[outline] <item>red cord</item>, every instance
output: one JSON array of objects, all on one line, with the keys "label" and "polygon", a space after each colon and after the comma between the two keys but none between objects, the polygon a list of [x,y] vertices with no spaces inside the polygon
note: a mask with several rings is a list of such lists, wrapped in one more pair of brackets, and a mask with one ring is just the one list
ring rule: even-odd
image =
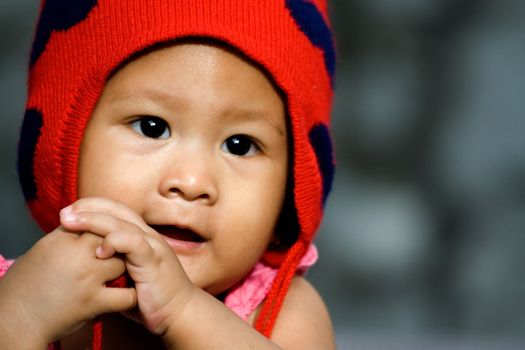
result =
[{"label": "red cord", "polygon": [[[102,350],[103,328],[103,324],[101,319],[99,315],[94,321],[93,329],[92,350]],[[131,284],[131,280],[126,273],[115,280],[108,283],[108,287],[115,288],[124,288]]]},{"label": "red cord", "polygon": [[95,320],[93,327],[93,331],[92,348],[94,350],[102,350],[102,337],[103,333],[102,328],[102,320],[98,316]]},{"label": "red cord", "polygon": [[297,267],[306,249],[306,245],[303,241],[298,241],[290,249],[286,257],[281,266],[269,292],[256,322],[255,327],[259,332],[268,338],[270,338],[280,310],[283,302],[292,280],[295,275]]}]

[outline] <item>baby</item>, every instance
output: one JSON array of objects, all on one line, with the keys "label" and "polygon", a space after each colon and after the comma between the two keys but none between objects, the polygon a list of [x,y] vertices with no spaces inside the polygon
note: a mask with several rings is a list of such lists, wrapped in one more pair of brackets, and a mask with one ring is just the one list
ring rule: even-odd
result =
[{"label": "baby", "polygon": [[[44,231],[48,233],[11,266],[0,282],[0,349],[41,349],[52,343],[51,347],[65,349],[92,348],[247,349],[330,349],[335,347],[330,317],[319,294],[301,275],[317,258],[312,242],[333,177],[333,162],[328,129],[335,55],[324,1],[103,1],[87,0],[71,2],[48,0],[43,3],[31,58],[28,101],[19,150],[19,174],[30,211]],[[0,257],[4,270],[12,263]]]}]

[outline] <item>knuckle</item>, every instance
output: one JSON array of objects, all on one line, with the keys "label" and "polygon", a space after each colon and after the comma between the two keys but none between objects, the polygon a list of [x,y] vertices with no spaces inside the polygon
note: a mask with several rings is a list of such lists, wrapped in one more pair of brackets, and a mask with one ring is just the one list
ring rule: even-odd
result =
[{"label": "knuckle", "polygon": [[139,247],[145,244],[146,242],[143,236],[137,232],[135,231],[132,233],[130,233],[131,239],[132,246]]},{"label": "knuckle", "polygon": [[50,248],[55,246],[59,244],[63,244],[75,236],[71,234],[63,231],[62,229],[57,229],[47,234],[36,243],[36,245],[46,248]]}]

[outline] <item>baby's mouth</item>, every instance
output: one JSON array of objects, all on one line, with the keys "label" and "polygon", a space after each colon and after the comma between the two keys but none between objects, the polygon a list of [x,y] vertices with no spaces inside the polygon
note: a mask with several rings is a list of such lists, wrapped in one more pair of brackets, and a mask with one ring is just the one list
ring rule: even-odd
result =
[{"label": "baby's mouth", "polygon": [[199,243],[205,242],[205,239],[190,229],[180,228],[176,226],[170,225],[149,225],[159,233],[169,238],[180,241]]}]

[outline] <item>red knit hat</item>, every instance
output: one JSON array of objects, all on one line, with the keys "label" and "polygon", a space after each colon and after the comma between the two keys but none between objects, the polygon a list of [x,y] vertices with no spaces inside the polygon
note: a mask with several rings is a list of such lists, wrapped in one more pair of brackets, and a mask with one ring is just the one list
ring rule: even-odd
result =
[{"label": "red knit hat", "polygon": [[325,0],[212,0],[129,0],[125,1],[107,0],[42,0],[41,11],[31,56],[28,98],[19,149],[18,169],[23,191],[33,216],[46,233],[59,226],[59,210],[77,200],[77,180],[80,143],[89,118],[110,73],[130,56],[155,44],[188,37],[203,37],[221,41],[236,48],[266,69],[285,95],[293,138],[293,194],[299,229],[298,239],[278,262],[280,267],[256,324],[257,330],[269,337],[285,295],[298,264],[312,240],[321,220],[323,205],[332,183],[334,165],[328,129],[333,91],[335,52]]}]

